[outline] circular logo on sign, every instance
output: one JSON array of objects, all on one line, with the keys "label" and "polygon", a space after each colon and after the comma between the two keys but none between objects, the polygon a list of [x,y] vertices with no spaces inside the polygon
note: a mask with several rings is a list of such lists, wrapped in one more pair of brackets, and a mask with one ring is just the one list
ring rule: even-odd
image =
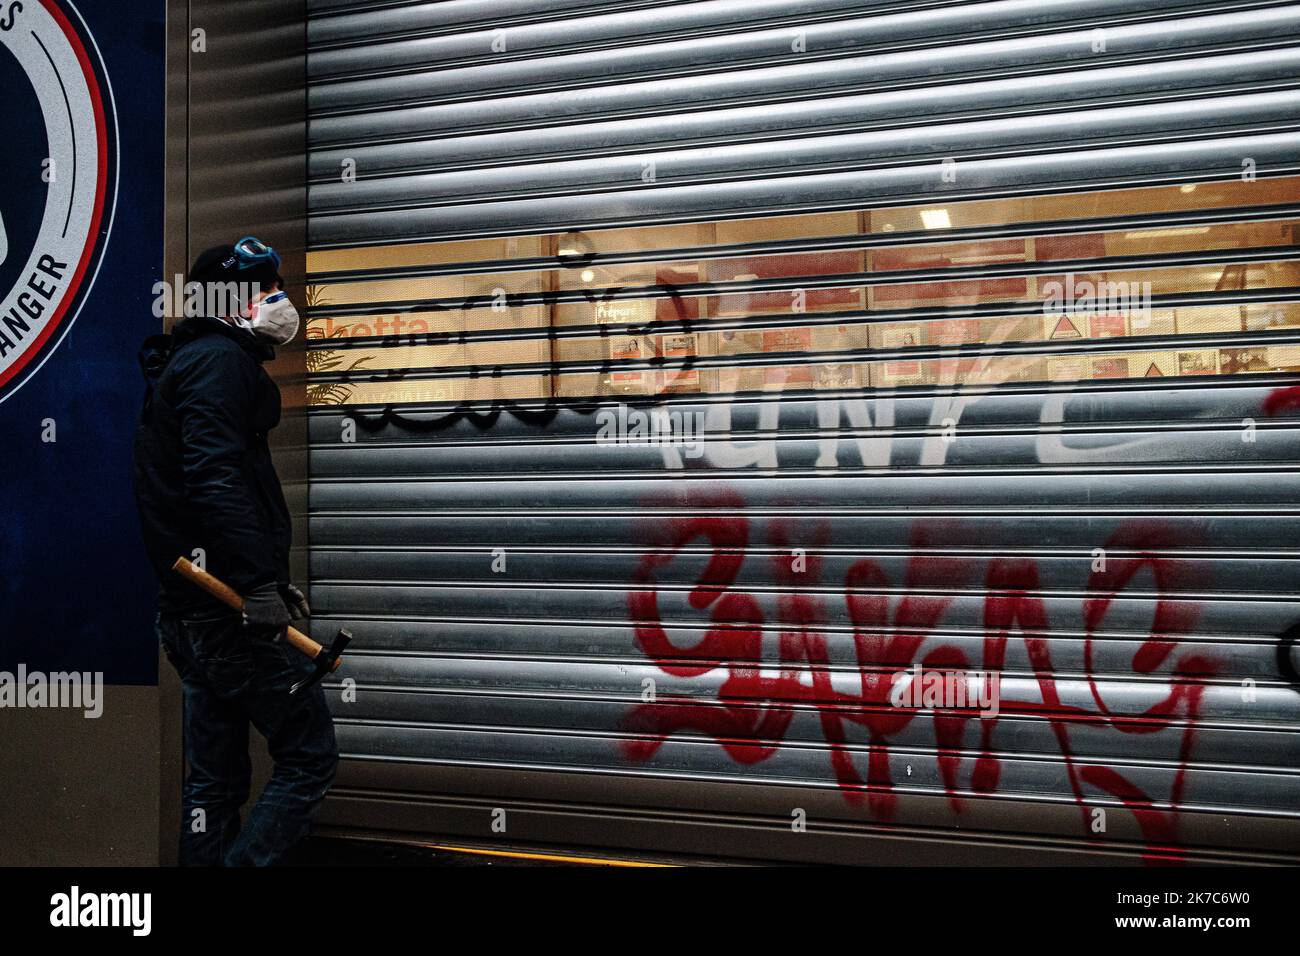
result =
[{"label": "circular logo on sign", "polygon": [[111,225],[117,186],[117,149],[114,105],[103,60],[77,9],[67,0],[0,0],[0,97],[5,101],[0,117],[0,389],[1,402],[40,370],[72,325],[97,274]]}]

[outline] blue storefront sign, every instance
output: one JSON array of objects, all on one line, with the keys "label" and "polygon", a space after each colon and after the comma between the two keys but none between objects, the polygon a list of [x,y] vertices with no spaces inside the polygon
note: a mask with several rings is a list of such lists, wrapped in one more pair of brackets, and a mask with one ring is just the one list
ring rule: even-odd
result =
[{"label": "blue storefront sign", "polygon": [[164,6],[162,0],[119,0],[111,4],[66,0],[0,0],[0,314],[0,506],[4,539],[0,544],[0,669],[103,671],[108,683],[153,683],[156,679],[156,647],[150,626],[155,582],[143,557],[131,489],[131,440],[143,394],[135,356],[141,340],[160,329],[151,304],[162,269],[164,130]]}]

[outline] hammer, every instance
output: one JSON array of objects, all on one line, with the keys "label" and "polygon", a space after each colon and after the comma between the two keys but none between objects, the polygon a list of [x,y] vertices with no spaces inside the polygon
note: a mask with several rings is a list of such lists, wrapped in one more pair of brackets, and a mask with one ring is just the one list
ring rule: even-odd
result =
[{"label": "hammer", "polygon": [[[292,626],[287,626],[286,638],[295,649],[312,659],[316,669],[311,675],[293,685],[289,694],[295,695],[304,689],[317,683],[328,673],[335,671],[342,662],[341,655],[353,638],[347,629],[340,629],[330,646],[326,648]],[[197,567],[187,558],[179,557],[171,569],[233,609],[242,611],[244,601],[234,590],[211,574]]]}]

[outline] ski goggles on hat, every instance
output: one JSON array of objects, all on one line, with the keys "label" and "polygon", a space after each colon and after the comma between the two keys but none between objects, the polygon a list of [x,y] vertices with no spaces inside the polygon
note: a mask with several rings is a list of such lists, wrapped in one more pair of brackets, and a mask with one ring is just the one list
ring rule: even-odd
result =
[{"label": "ski goggles on hat", "polygon": [[234,247],[239,263],[240,271],[267,263],[273,263],[274,269],[278,272],[281,265],[281,256],[272,248],[253,236],[249,236],[240,240]]}]

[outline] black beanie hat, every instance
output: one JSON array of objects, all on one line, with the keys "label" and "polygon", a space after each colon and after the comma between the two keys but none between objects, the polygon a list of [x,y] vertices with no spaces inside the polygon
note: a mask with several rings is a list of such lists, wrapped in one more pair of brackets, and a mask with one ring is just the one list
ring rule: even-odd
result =
[{"label": "black beanie hat", "polygon": [[212,282],[229,283],[258,282],[264,287],[281,280],[273,262],[269,261],[259,263],[244,269],[239,269],[239,258],[233,245],[211,247],[199,255],[192,265],[188,281],[204,283]]}]

